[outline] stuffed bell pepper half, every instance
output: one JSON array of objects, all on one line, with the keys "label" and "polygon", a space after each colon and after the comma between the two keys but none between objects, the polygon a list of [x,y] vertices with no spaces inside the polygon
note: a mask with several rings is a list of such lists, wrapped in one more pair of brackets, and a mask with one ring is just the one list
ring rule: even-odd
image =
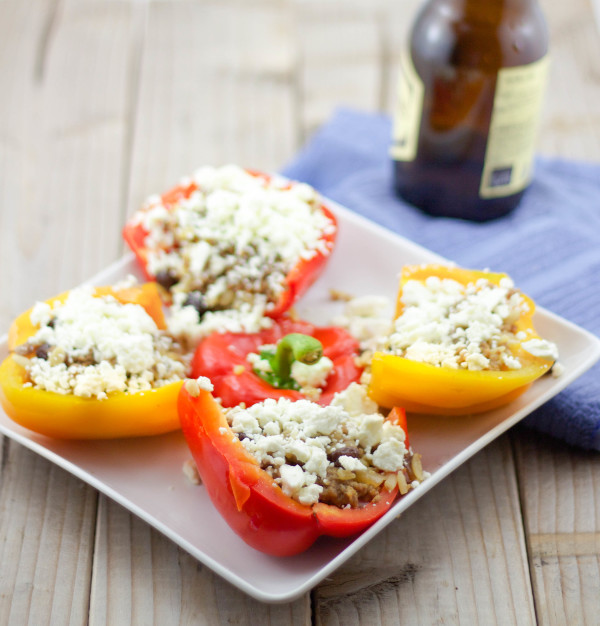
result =
[{"label": "stuffed bell pepper half", "polygon": [[169,327],[178,336],[184,336],[193,342],[213,332],[256,332],[269,325],[269,320],[286,312],[320,275],[334,247],[337,231],[336,218],[320,201],[316,192],[310,186],[244,170],[230,164],[221,168],[203,167],[166,194],[149,198],[143,208],[136,212],[124,228],[123,236],[135,254],[148,279],[155,280],[163,287],[166,298],[172,305]]},{"label": "stuffed bell pepper half", "polygon": [[326,407],[304,399],[292,401],[287,398],[269,399],[249,407],[239,406],[225,410],[211,395],[212,385],[206,377],[187,380],[179,395],[179,407],[182,429],[198,469],[201,480],[215,506],[233,530],[253,548],[275,556],[290,556],[304,551],[321,536],[346,537],[360,532],[373,523],[389,509],[398,493],[405,494],[424,478],[419,456],[411,452],[406,435],[406,424],[404,410],[394,409],[386,418],[377,412],[377,405],[368,399],[364,386],[353,383]]},{"label": "stuffed bell pepper half", "polygon": [[214,386],[215,395],[219,397],[224,407],[233,407],[242,403],[249,406],[266,399],[283,397],[293,400],[306,398],[322,404],[329,404],[335,395],[360,379],[362,369],[355,363],[358,352],[358,342],[345,330],[335,327],[319,327],[304,321],[281,317],[268,328],[254,334],[236,333],[215,333],[202,340],[196,350],[191,365],[191,377],[203,376],[209,378]]},{"label": "stuffed bell pepper half", "polygon": [[369,392],[372,399],[384,407],[403,406],[410,412],[446,415],[456,415],[478,413],[504,405],[521,395],[533,382],[551,369],[558,357],[557,345],[538,336],[533,324],[534,302],[517,289],[508,275],[437,265],[406,266],[402,272],[394,325],[384,348],[373,355]]},{"label": "stuffed bell pepper half", "polygon": [[180,347],[166,332],[161,299],[155,283],[118,287],[81,287],[44,302],[40,302],[15,320],[9,332],[9,355],[0,366],[0,402],[9,417],[26,428],[47,436],[69,439],[106,439],[160,434],[178,429],[177,395],[190,366]]}]

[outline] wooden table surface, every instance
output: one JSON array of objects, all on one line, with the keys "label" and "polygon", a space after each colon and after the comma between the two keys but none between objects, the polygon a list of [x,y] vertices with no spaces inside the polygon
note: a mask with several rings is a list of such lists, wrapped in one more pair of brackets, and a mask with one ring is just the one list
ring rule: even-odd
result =
[{"label": "wooden table surface", "polygon": [[[160,191],[200,165],[232,162],[274,171],[290,160],[310,133],[341,104],[366,110],[390,112],[399,50],[418,3],[414,0],[228,0],[163,2],[95,0],[0,0],[0,311],[0,328],[6,329],[14,316],[35,302],[73,286],[120,257],[125,252],[119,233],[125,219],[150,193]],[[600,624],[600,454],[572,449],[517,426],[438,485],[332,576],[296,602],[279,605],[261,604],[232,587],[145,523],[71,475],[5,437],[0,453],[0,624],[364,624]],[[542,154],[600,161],[600,35],[592,0],[542,1],[551,31],[553,66],[539,144]]]}]

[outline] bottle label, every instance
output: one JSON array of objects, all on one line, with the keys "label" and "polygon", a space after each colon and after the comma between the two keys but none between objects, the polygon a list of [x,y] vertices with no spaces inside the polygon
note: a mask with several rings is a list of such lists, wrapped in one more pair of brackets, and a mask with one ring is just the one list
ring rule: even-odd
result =
[{"label": "bottle label", "polygon": [[395,111],[393,129],[393,142],[390,152],[392,159],[403,161],[411,161],[416,157],[424,94],[424,85],[415,68],[411,57],[410,50],[406,50],[401,56],[400,63],[400,74]]},{"label": "bottle label", "polygon": [[504,68],[499,71],[497,81],[480,189],[480,196],[484,198],[501,197],[514,194],[524,189],[531,180],[534,153],[539,119],[544,95],[549,63],[549,58],[546,56],[538,61],[524,66]]}]

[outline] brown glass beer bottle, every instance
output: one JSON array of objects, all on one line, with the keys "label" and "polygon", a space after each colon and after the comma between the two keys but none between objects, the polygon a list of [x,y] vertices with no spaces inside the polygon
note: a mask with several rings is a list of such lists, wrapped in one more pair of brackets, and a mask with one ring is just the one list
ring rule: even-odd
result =
[{"label": "brown glass beer bottle", "polygon": [[518,203],[531,178],[535,144],[548,67],[548,35],[544,17],[536,0],[428,0],[418,15],[409,38],[409,45],[401,60],[401,74],[395,113],[391,154],[394,161],[394,180],[396,192],[404,199],[431,214],[481,221],[497,218],[510,212]]}]

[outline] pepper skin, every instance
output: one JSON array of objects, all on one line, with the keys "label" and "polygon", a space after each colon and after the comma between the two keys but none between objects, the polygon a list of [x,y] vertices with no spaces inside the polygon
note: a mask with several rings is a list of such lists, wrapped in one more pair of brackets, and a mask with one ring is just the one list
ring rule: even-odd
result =
[{"label": "pepper skin", "polygon": [[[177,413],[177,396],[183,381],[178,381],[153,390],[134,393],[115,393],[103,400],[61,394],[23,386],[28,380],[27,371],[9,356],[0,366],[0,402],[8,416],[20,425],[40,434],[63,439],[107,439],[155,435],[179,429],[179,419]],[[160,328],[164,328],[164,320],[160,298],[157,287],[153,282],[140,286],[117,291],[108,287],[96,288],[96,295],[111,294],[124,303],[142,304]],[[26,342],[38,330],[30,321],[29,310],[14,321],[9,333],[9,345],[11,349]],[[64,301],[69,294],[65,293],[46,302],[50,304],[58,300]]]},{"label": "pepper skin", "polygon": [[[336,228],[332,232],[323,234],[322,238],[330,254],[325,254],[319,250],[309,259],[300,259],[286,276],[284,288],[278,300],[266,313],[269,317],[275,318],[280,316],[290,309],[293,305],[308,289],[317,279],[323,271],[335,245],[337,230],[337,219],[326,206],[321,205],[321,209]],[[125,226],[123,230],[123,238],[134,253],[147,279],[152,281],[156,278],[149,273],[147,268],[148,256],[148,250],[145,244],[147,233],[141,224],[130,221]],[[179,185],[162,195],[161,200],[168,209],[174,209],[181,200],[189,198],[192,193],[198,189],[197,185],[193,182],[185,186]],[[257,172],[248,172],[255,176],[269,180],[270,176]]]},{"label": "pepper skin", "polygon": [[303,505],[284,494],[254,457],[248,453],[228,425],[224,413],[209,392],[200,389],[198,397],[193,397],[184,386],[180,391],[178,405],[182,429],[203,483],[214,505],[235,533],[253,548],[274,556],[288,556],[300,553],[310,547],[319,536],[347,537],[362,531],[384,514],[391,506],[397,493],[397,488],[391,491],[382,490],[378,502],[354,509],[341,509],[336,506],[318,503],[311,506]]},{"label": "pepper skin", "polygon": [[[513,355],[519,358],[523,365],[519,370],[479,371],[459,370],[435,366],[380,352],[374,354],[372,362],[372,375],[369,391],[370,397],[384,407],[402,406],[410,412],[451,416],[480,413],[507,404],[525,392],[534,381],[548,371],[553,365],[553,359],[534,356],[523,349],[517,341],[511,349]],[[409,266],[403,269],[395,317],[401,315],[403,308],[401,300],[402,286],[409,280],[425,281],[430,276],[451,279],[465,285],[483,278],[497,285],[507,275],[437,265]],[[520,331],[526,332],[528,339],[539,337],[534,328],[532,318],[535,308],[534,301],[523,295],[529,309],[522,313],[515,325],[515,334]]]},{"label": "pepper skin", "polygon": [[[343,329],[335,327],[317,327],[305,321],[293,321],[285,317],[273,321],[272,327],[253,334],[233,333],[213,334],[201,341],[195,352],[191,366],[191,377],[205,376],[210,379],[214,387],[215,396],[221,398],[223,406],[232,407],[244,402],[248,406],[269,398],[285,397],[295,401],[304,397],[299,391],[288,389],[278,389],[270,385],[252,371],[252,365],[245,359],[250,352],[258,353],[260,346],[267,344],[275,344],[284,336],[291,333],[299,333],[312,336],[319,340],[323,347],[323,354],[333,361],[334,366],[321,395],[317,402],[323,405],[329,404],[335,393],[343,390],[360,378],[362,371],[355,363],[355,357],[358,353],[358,342]],[[235,370],[243,368],[245,369],[236,375]]]}]

